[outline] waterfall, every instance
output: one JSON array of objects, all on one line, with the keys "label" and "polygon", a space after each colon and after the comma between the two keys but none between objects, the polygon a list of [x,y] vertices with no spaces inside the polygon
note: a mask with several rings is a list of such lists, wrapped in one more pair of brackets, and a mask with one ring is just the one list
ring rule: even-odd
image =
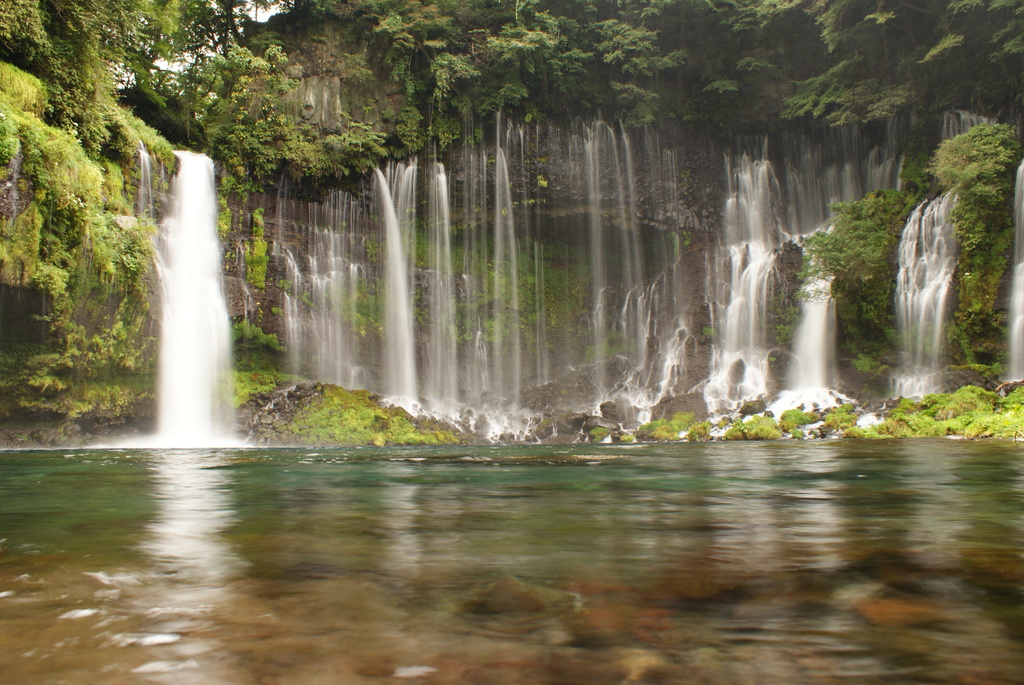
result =
[{"label": "waterfall", "polygon": [[997,121],[993,118],[987,117],[974,113],[962,110],[953,110],[944,113],[941,126],[941,139],[944,141],[965,133],[975,126],[985,124],[993,124]]},{"label": "waterfall", "polygon": [[714,297],[713,318],[716,308],[724,310],[724,317],[714,325],[717,338],[712,357],[711,375],[704,389],[705,399],[712,410],[722,410],[744,399],[762,396],[767,392],[768,344],[766,332],[766,315],[773,271],[775,250],[780,238],[780,222],[775,205],[779,196],[779,188],[771,163],[764,158],[754,159],[749,154],[727,157],[727,198],[723,217],[725,240],[715,257],[715,265],[708,276],[715,281],[708,284],[708,292]]},{"label": "waterfall", "polygon": [[949,214],[955,200],[947,195],[934,200],[923,202],[916,207],[904,229],[898,251],[899,266],[896,296],[897,329],[902,342],[902,364],[894,380],[895,396],[918,397],[939,390],[942,369],[941,360],[944,344],[947,299],[956,262],[954,236]]},{"label": "waterfall", "polygon": [[429,265],[427,294],[429,299],[430,329],[425,360],[427,371],[425,395],[434,406],[453,414],[456,410],[459,402],[458,382],[459,378],[456,356],[456,331],[454,285],[448,181],[444,166],[438,162],[431,165],[428,192]]},{"label": "waterfall", "polygon": [[158,246],[158,269],[161,283],[163,315],[160,340],[158,441],[168,446],[181,447],[211,446],[230,439],[231,411],[227,396],[230,385],[230,341],[229,322],[221,280],[221,249],[216,230],[217,203],[213,163],[208,157],[186,152],[177,152],[180,167],[171,189],[171,213],[165,218]]},{"label": "waterfall", "polygon": [[395,164],[390,171],[392,182],[377,168],[374,172],[377,194],[385,228],[385,255],[386,291],[384,340],[385,344],[385,392],[392,400],[412,404],[418,403],[417,379],[410,271],[415,221],[415,193],[417,168],[414,162],[407,165]]},{"label": "waterfall", "polygon": [[522,359],[519,296],[518,244],[515,227],[511,184],[507,160],[503,146],[499,143],[496,148],[495,160],[493,280],[492,318],[493,324],[493,365],[490,376],[491,384],[488,390],[514,403],[518,401],[522,378]]},{"label": "waterfall", "polygon": [[[807,235],[822,230],[830,230],[831,204],[854,201],[873,190],[898,187],[901,162],[898,152],[898,123],[890,120],[881,143],[869,149],[861,130],[855,127],[841,127],[817,133],[824,140],[809,140],[803,136],[787,136],[784,141],[787,160],[786,204],[787,208],[787,233],[799,242]],[[840,397],[834,389],[835,313],[828,282],[805,283],[791,361],[787,374],[785,389],[771,407],[776,413],[801,405],[830,404]]]},{"label": "waterfall", "polygon": [[1024,162],[1017,168],[1014,207],[1015,237],[1015,263],[1011,299],[1009,341],[1009,380],[1024,380]]},{"label": "waterfall", "polygon": [[[597,384],[604,391],[608,391],[607,364],[610,356],[623,354],[634,358],[643,351],[632,345],[639,330],[636,320],[627,316],[633,298],[638,297],[642,268],[638,229],[635,220],[637,214],[631,141],[625,130],[617,131],[602,120],[584,128],[582,137],[589,229],[589,251],[591,262],[591,330],[593,345],[593,355],[598,366]],[[616,294],[622,298],[618,317],[612,321]]]},{"label": "waterfall", "polygon": [[[899,162],[892,133],[873,148],[866,133],[852,128],[773,138],[777,150],[769,162],[767,141],[724,158],[709,145],[691,151],[689,133],[654,127],[626,132],[616,123],[575,121],[570,127],[512,124],[500,116],[485,134],[468,122],[469,143],[445,162],[383,166],[363,187],[316,204],[278,197],[297,222],[281,250],[287,344],[296,372],[414,402],[423,396],[423,410],[491,435],[518,431],[515,406],[593,412],[604,400],[620,400],[642,417],[661,400],[700,388],[714,410],[772,391],[783,382],[796,389],[820,382],[797,376],[770,378],[775,296],[788,299],[795,284],[776,278],[776,255],[795,256],[786,239],[796,243],[828,223],[831,202],[854,200],[869,189],[895,186]],[[721,167],[723,158],[728,186],[723,216],[724,236],[710,259],[703,258],[720,223],[703,209],[718,192],[701,171]],[[833,345],[818,317],[831,318],[831,308],[817,309],[808,302],[799,331],[824,335],[818,351],[831,353]],[[713,336],[711,379],[705,376],[703,348]],[[707,282],[708,302],[701,298],[700,282]],[[308,220],[294,216],[311,206]]]},{"label": "waterfall", "polygon": [[834,353],[836,342],[834,303],[830,294],[831,281],[820,280],[806,284],[802,290],[801,312],[800,321],[795,334],[793,352],[788,371],[786,388],[772,404],[771,409],[779,416],[783,411],[803,405],[807,407],[815,405],[824,406],[833,404],[836,398]]},{"label": "waterfall", "polygon": [[135,211],[137,218],[150,220],[154,219],[154,206],[152,176],[152,159],[145,145],[140,141],[138,145],[139,175]]},{"label": "waterfall", "polygon": [[358,289],[365,280],[364,253],[356,230],[368,224],[361,208],[352,195],[334,190],[323,203],[312,206],[304,236],[306,258],[301,264],[289,250],[283,250],[286,280],[289,287],[284,296],[285,340],[291,372],[354,388],[364,387],[364,371],[359,362],[354,321]]}]

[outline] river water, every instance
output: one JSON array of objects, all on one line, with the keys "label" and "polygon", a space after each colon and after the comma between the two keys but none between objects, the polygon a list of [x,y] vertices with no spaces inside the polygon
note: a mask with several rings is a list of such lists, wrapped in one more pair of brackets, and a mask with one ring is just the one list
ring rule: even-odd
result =
[{"label": "river water", "polygon": [[1024,446],[994,441],[905,440],[616,446],[313,450],[0,451],[0,679],[5,683],[480,683],[1024,683]]}]

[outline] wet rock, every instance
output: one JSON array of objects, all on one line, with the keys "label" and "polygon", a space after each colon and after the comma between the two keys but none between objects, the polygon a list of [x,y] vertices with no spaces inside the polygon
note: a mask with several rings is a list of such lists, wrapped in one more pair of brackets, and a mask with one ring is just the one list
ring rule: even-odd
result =
[{"label": "wet rock", "polygon": [[532,614],[553,610],[570,611],[574,608],[572,595],[557,590],[527,583],[514,578],[503,578],[478,589],[463,604],[463,611],[476,614],[511,614],[515,615]]},{"label": "wet rock", "polygon": [[943,384],[940,389],[941,392],[954,392],[961,387],[970,385],[980,387],[994,392],[999,386],[999,382],[991,377],[986,376],[969,368],[960,367],[958,368],[952,368],[946,373]]},{"label": "wet rock", "polygon": [[745,417],[754,415],[763,414],[767,408],[765,401],[762,399],[757,399],[746,402],[740,407],[739,412],[740,415]]},{"label": "wet rock", "polygon": [[631,413],[635,414],[635,410],[627,414],[627,410],[616,401],[606,401],[599,406],[602,417],[610,421],[615,422],[620,424],[626,421]]},{"label": "wet rock", "polygon": [[537,441],[545,440],[555,434],[555,423],[549,418],[545,417],[533,430],[533,435]]},{"label": "wet rock", "polygon": [[554,420],[555,429],[558,434],[568,434],[575,435],[579,434],[582,430],[589,417],[586,413],[578,412],[557,415]]},{"label": "wet rock", "polygon": [[871,623],[882,626],[893,627],[918,625],[936,622],[944,618],[941,612],[931,603],[923,600],[900,598],[873,597],[863,600],[854,606],[855,611]]},{"label": "wet rock", "polygon": [[588,433],[596,428],[602,428],[606,430],[610,433],[619,428],[618,424],[598,416],[587,416],[583,424],[582,429],[584,433]]},{"label": "wet rock", "polygon": [[651,419],[670,418],[676,413],[680,412],[693,414],[694,420],[698,422],[706,420],[709,415],[708,408],[702,393],[689,393],[664,398],[651,410]]}]

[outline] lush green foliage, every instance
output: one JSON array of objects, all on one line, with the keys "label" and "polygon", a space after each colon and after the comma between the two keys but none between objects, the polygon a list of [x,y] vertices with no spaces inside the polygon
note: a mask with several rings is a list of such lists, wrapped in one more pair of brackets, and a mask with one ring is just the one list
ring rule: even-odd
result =
[{"label": "lush green foliage", "polygon": [[799,409],[791,409],[782,412],[778,422],[779,430],[785,433],[791,433],[800,426],[811,424],[816,422],[820,419],[815,413],[806,413]]},{"label": "lush green foliage", "polygon": [[43,315],[51,333],[51,343],[37,347],[23,362],[21,373],[9,378],[8,397],[24,408],[76,416],[87,411],[104,412],[127,407],[151,394],[151,339],[145,325],[148,318],[148,279],[152,271],[154,226],[131,216],[135,180],[124,173],[134,171],[139,142],[144,142],[162,158],[170,157],[170,147],[150,128],[116,106],[104,147],[109,157],[101,161],[91,156],[87,141],[45,123],[39,116],[53,106],[41,81],[9,64],[0,63],[0,152],[8,163],[14,153],[20,153],[19,196],[29,198],[27,206],[15,217],[0,216],[0,282],[12,287],[33,289],[45,294],[47,303]]},{"label": "lush green foliage", "polygon": [[723,436],[725,440],[776,440],[782,438],[782,432],[774,418],[760,415],[749,416],[746,420],[738,421],[730,426]]},{"label": "lush green foliage", "polygon": [[846,436],[871,438],[886,437],[938,437],[952,435],[971,438],[988,437],[1013,438],[1024,437],[1024,391],[1018,390],[1003,398],[995,393],[973,386],[965,386],[953,393],[928,395],[919,402],[905,399],[893,409],[882,423],[860,431],[854,435],[847,431]]},{"label": "lush green foliage", "polygon": [[639,439],[647,441],[673,441],[682,440],[694,423],[694,414],[687,412],[677,412],[670,418],[661,418],[644,424],[637,430],[636,434]]},{"label": "lush green foliage", "polygon": [[896,267],[893,257],[911,204],[907,193],[895,191],[877,191],[856,202],[836,204],[832,231],[815,233],[806,240],[805,278],[831,280],[831,290],[841,331],[840,339],[848,352],[875,356],[886,351],[894,344],[893,307]]},{"label": "lush green foliage", "polygon": [[959,301],[951,336],[958,346],[962,359],[968,363],[992,363],[1000,353],[1005,338],[1000,319],[994,315],[997,291],[1007,265],[1007,258],[1013,239],[1013,222],[1012,207],[1014,171],[1020,159],[1021,151],[1013,129],[1006,125],[982,125],[943,143],[937,151],[932,168],[944,190],[956,196],[951,215],[960,251],[956,274]]},{"label": "lush green foliage", "polygon": [[853,427],[857,421],[857,417],[854,412],[854,408],[852,404],[844,404],[830,410],[825,414],[823,428],[829,431],[841,431]]}]

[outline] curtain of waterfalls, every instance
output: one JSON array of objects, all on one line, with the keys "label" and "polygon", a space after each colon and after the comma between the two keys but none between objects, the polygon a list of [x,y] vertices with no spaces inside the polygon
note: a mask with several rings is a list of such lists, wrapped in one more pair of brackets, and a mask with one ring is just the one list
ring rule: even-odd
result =
[{"label": "curtain of waterfalls", "polygon": [[287,286],[284,297],[284,308],[286,329],[285,340],[292,372],[353,388],[363,388],[366,382],[354,326],[355,307],[360,288],[365,286],[368,277],[365,250],[365,237],[357,233],[370,225],[365,213],[353,195],[333,190],[323,202],[311,206],[302,231],[305,259],[300,261],[289,250],[283,253]]}]

